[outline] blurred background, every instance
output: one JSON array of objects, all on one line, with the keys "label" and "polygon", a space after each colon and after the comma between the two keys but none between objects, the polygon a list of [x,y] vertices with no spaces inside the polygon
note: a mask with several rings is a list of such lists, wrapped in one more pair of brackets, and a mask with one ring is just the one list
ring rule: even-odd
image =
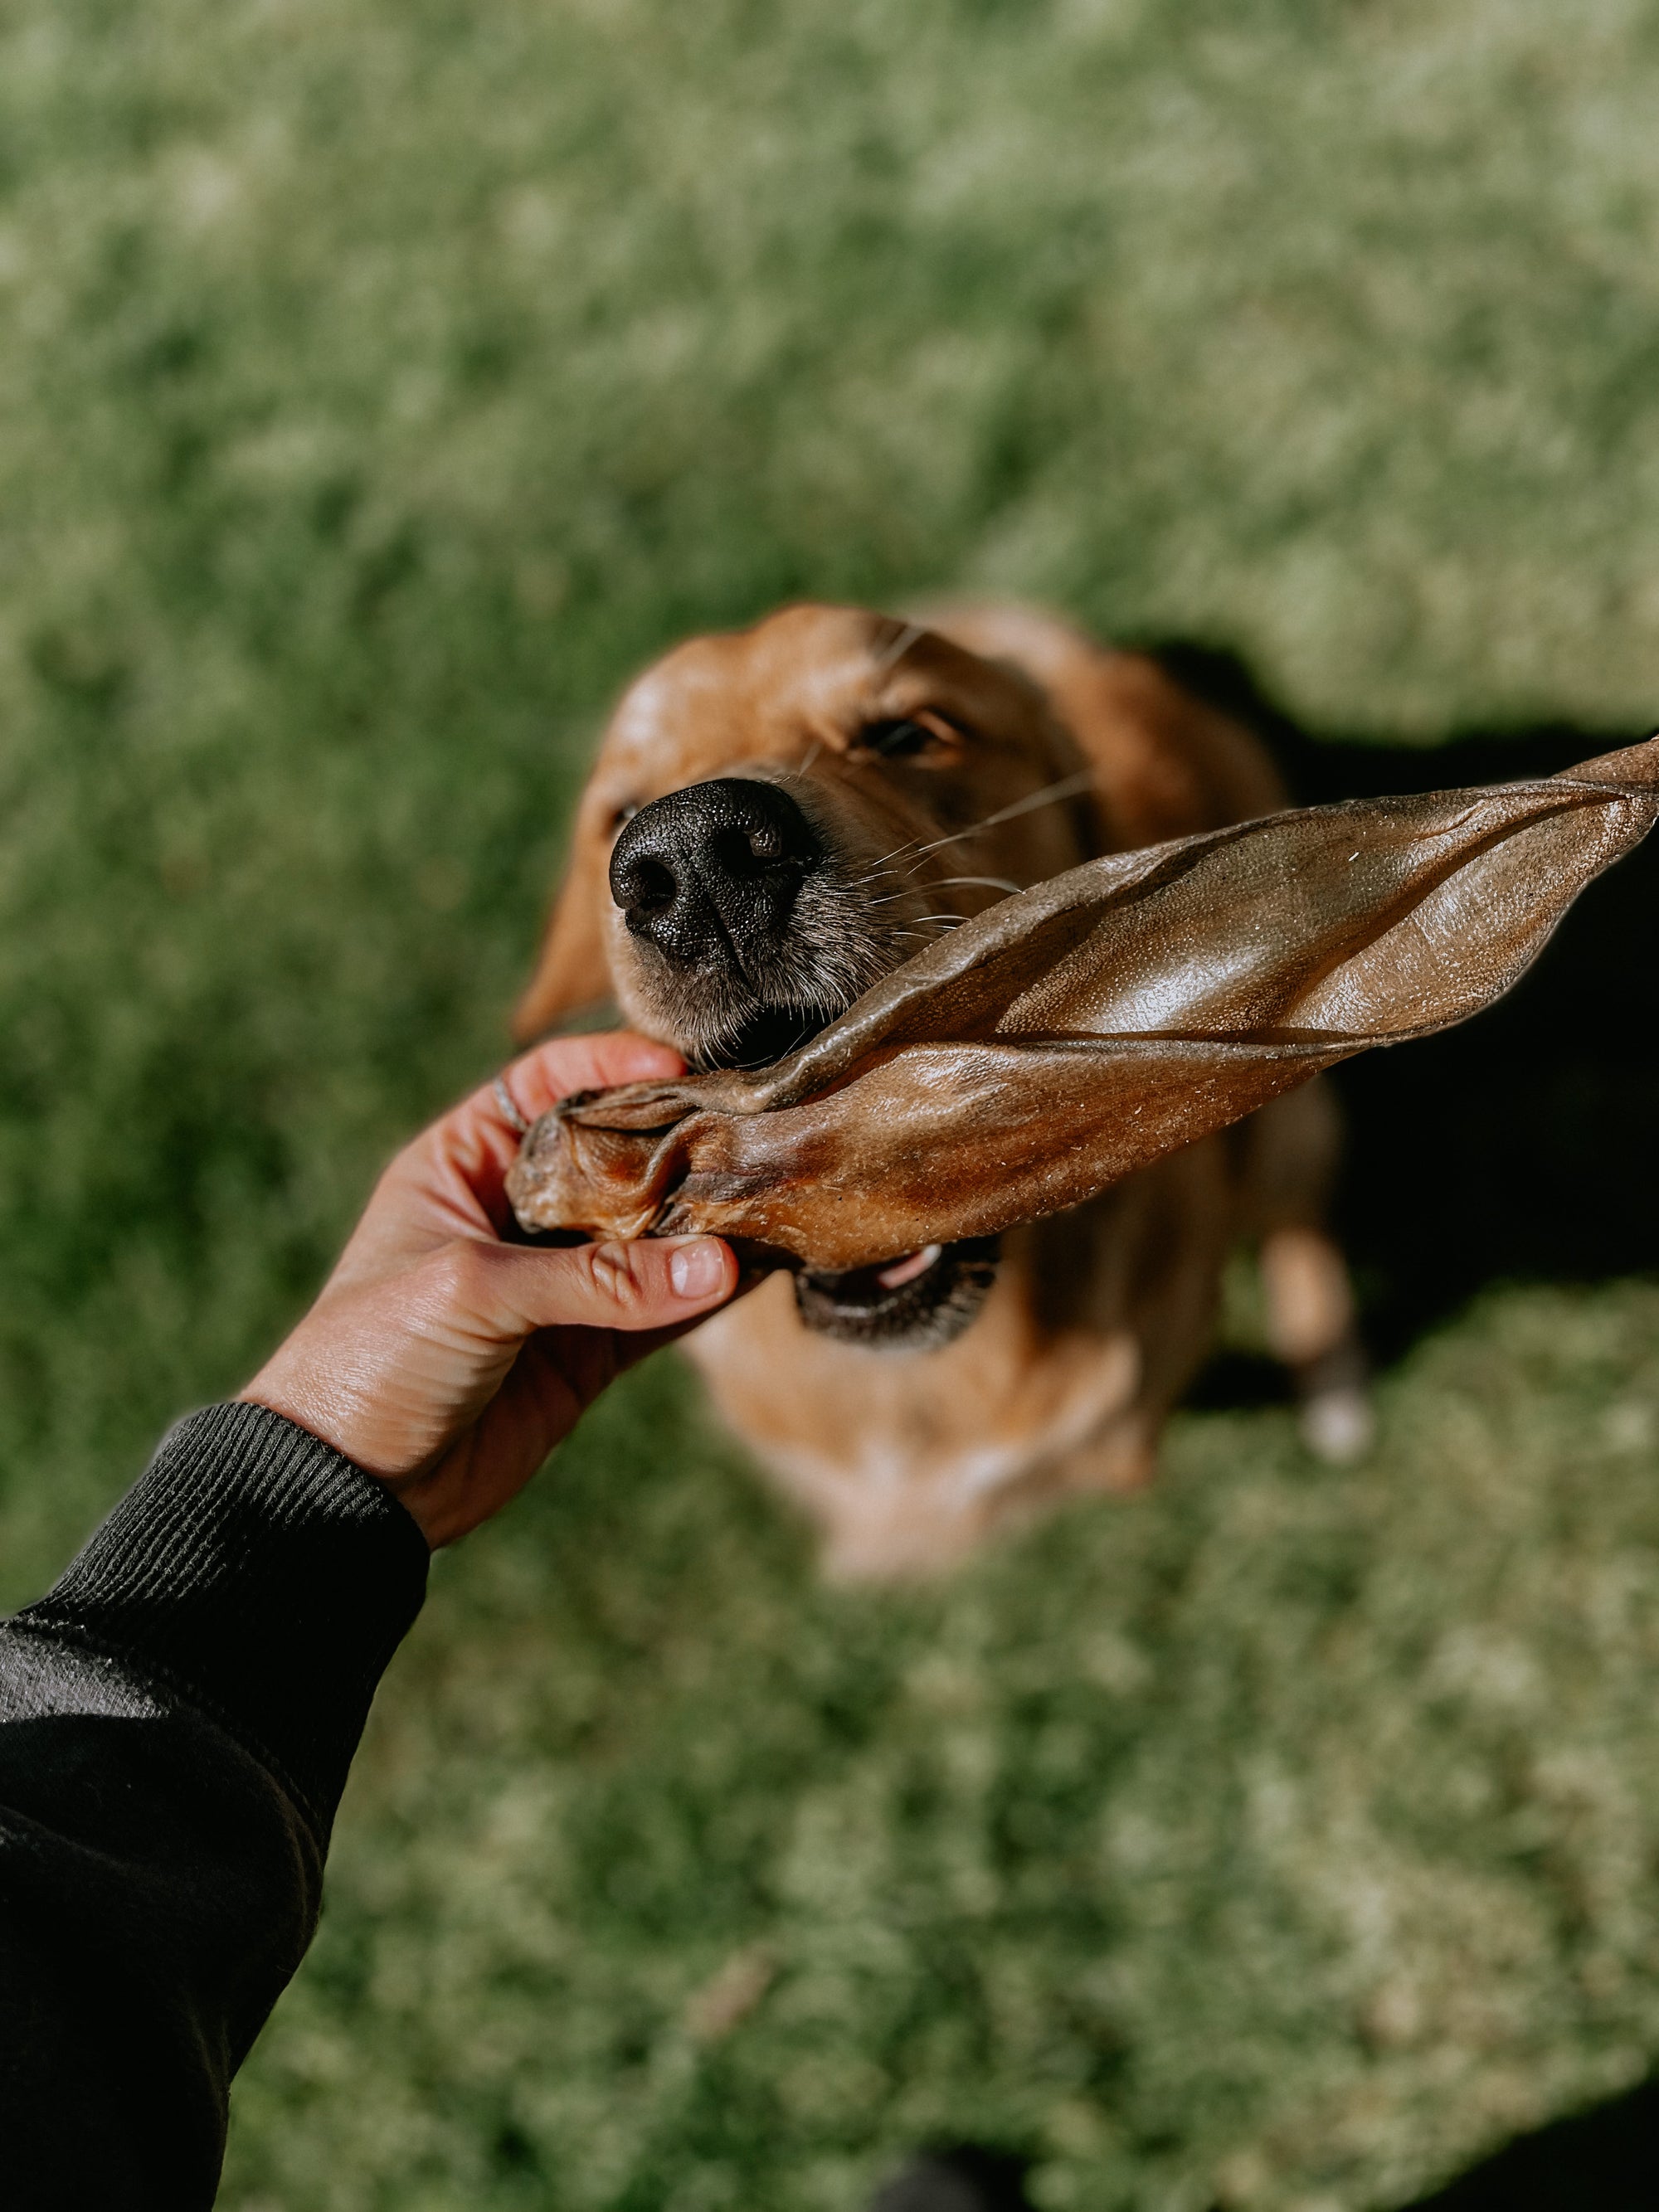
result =
[{"label": "blurred background", "polygon": [[[0,1603],[36,1594],[181,1410],[234,1388],[307,1296],[390,1146],[499,1061],[593,732],[620,683],[672,639],[807,594],[886,605],[943,586],[1030,596],[1178,659],[1263,720],[1310,797],[1560,767],[1659,715],[1659,12],[1638,0],[11,0],[0,40]],[[863,1595],[820,1588],[802,1534],[703,1423],[681,1372],[659,1360],[609,1400],[531,1496],[435,1568],[431,1602],[385,1690],[342,1820],[323,1934],[240,2085],[223,2202],[235,2212],[848,2212],[911,2146],[967,2139],[1021,2158],[1043,2212],[1348,2212],[1405,2204],[1519,2132],[1627,2094],[1659,2057],[1659,1297],[1653,867],[1594,890],[1531,984],[1486,1024],[1353,1071],[1348,1224],[1383,1366],[1377,1451],[1341,1475],[1306,1461],[1253,1352],[1249,1296],[1148,1499],[1079,1509],[932,1590]]]}]

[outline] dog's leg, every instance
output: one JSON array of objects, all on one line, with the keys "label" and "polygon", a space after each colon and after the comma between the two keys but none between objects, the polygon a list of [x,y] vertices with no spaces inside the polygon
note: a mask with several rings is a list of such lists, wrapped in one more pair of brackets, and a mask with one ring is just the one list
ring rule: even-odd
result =
[{"label": "dog's leg", "polygon": [[1259,1256],[1269,1347],[1290,1370],[1300,1407],[1300,1428],[1308,1448],[1328,1463],[1350,1462],[1368,1449],[1374,1429],[1365,1357],[1358,1331],[1354,1297],[1345,1259],[1323,1224],[1324,1208],[1340,1155],[1342,1130],[1334,1102],[1323,1082],[1316,1082],[1279,1099],[1255,1115],[1240,1133],[1245,1147],[1243,1229],[1260,1238]]},{"label": "dog's leg", "polygon": [[1346,1261],[1323,1230],[1291,1226],[1272,1231],[1261,1240],[1260,1260],[1270,1347],[1291,1370],[1300,1407],[1300,1427],[1310,1449],[1324,1461],[1340,1464],[1362,1456],[1371,1441],[1374,1425],[1364,1356],[1357,1332],[1353,1298]]}]

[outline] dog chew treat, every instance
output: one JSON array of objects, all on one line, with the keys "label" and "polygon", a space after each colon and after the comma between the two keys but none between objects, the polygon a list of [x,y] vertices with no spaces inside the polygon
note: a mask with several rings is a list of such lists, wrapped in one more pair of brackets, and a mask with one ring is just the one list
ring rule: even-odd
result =
[{"label": "dog chew treat", "polygon": [[713,1232],[825,1271],[850,1271],[928,1244],[988,1235],[1077,1204],[1359,1051],[1432,1033],[1481,1011],[1518,981],[1580,890],[1644,836],[1659,811],[1659,737],[1543,780],[1299,810],[1086,864],[997,903],[890,974],[799,1052],[759,1073],[718,1073],[575,1096],[531,1129],[507,1184],[520,1223],[611,1237]]}]

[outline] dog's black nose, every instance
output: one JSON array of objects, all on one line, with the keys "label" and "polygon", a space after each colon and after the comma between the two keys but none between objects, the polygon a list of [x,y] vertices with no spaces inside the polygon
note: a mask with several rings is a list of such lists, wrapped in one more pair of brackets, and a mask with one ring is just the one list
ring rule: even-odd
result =
[{"label": "dog's black nose", "polygon": [[623,829],[613,849],[610,870],[611,891],[631,933],[649,941],[678,966],[693,969],[712,960],[732,960],[745,970],[751,957],[774,951],[783,939],[801,882],[823,855],[819,842],[793,799],[772,783],[733,777],[690,786],[646,805]]}]

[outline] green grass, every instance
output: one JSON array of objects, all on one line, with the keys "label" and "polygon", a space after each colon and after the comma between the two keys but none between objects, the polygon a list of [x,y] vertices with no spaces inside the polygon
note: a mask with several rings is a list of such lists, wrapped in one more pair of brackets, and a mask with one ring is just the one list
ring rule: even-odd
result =
[{"label": "green grass", "polygon": [[[1053,599],[1110,632],[1221,641],[1315,724],[1418,738],[1549,715],[1639,726],[1658,697],[1659,17],[1635,4],[1175,5],[1175,0],[911,0],[909,6],[319,0],[17,0],[0,21],[0,1600],[37,1591],[178,1411],[234,1385],[305,1297],[391,1142],[497,1058],[592,728],[613,687],[670,638],[806,592],[879,600],[961,584]],[[240,2210],[840,2212],[897,2147],[944,2131],[1028,2148],[1047,2207],[1385,2206],[1516,2126],[1635,2078],[1659,2053],[1659,1747],[1654,1743],[1659,1292],[1497,1290],[1389,1377],[1376,1460],[1340,1480],[1310,1472],[1277,1412],[1185,1417],[1153,1498],[1073,1513],[933,1594],[875,1597],[820,1590],[798,1533],[698,1423],[674,1369],[648,1370],[605,1407],[534,1495],[439,1568],[428,1610],[389,1681],[343,1824],[325,1932],[245,2078],[224,2200]],[[755,2002],[724,2036],[708,2033],[720,1974]]]}]

